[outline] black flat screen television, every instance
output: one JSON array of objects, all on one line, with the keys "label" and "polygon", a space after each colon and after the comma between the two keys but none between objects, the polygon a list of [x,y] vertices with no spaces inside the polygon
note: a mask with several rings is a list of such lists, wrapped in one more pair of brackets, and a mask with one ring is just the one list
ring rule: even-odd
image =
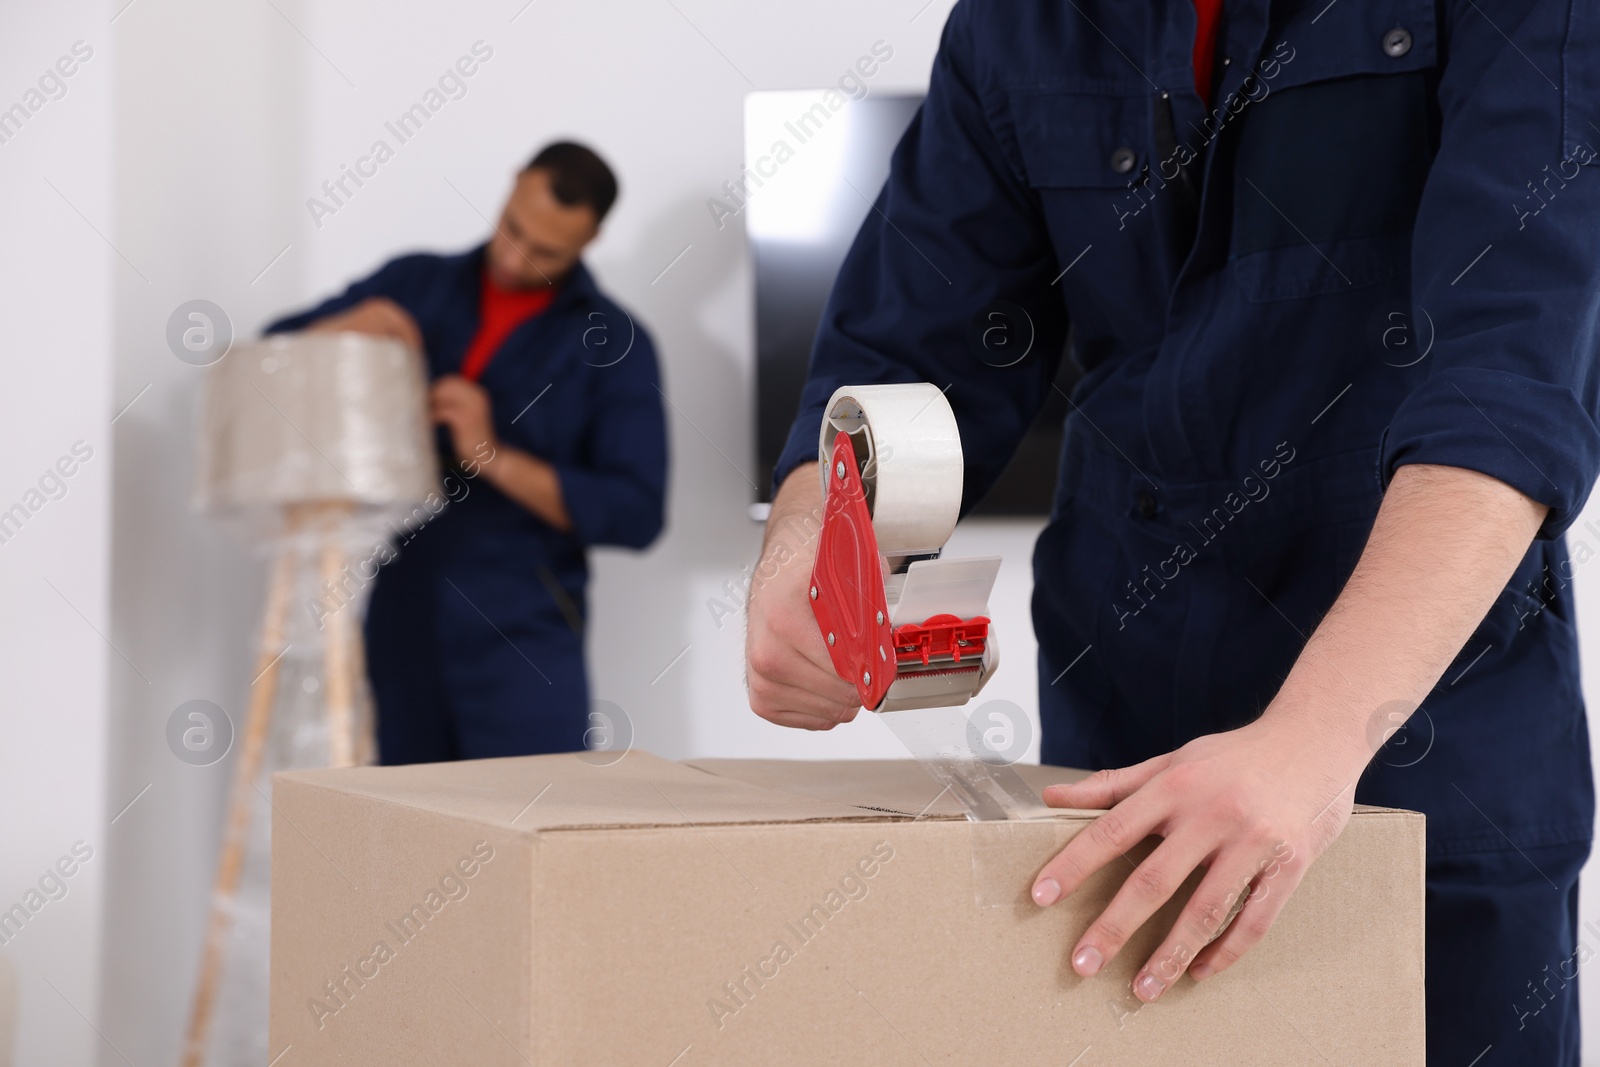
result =
[{"label": "black flat screen television", "polygon": [[[794,418],[814,337],[839,266],[887,176],[891,153],[921,103],[919,95],[874,94],[848,102],[823,121],[812,107],[822,99],[822,90],[757,91],[747,94],[745,110],[745,174],[725,187],[721,203],[743,214],[755,268],[757,504],[769,501],[771,475]],[[1063,359],[1057,384],[1003,476],[971,513],[998,516],[1044,516],[1049,512],[1068,405],[1064,397],[1078,377],[1073,360]]]}]

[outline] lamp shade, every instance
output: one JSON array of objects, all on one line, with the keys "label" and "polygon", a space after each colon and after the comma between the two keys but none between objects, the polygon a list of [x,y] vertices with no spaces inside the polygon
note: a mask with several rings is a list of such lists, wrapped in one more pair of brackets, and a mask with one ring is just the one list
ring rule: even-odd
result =
[{"label": "lamp shade", "polygon": [[195,469],[194,501],[203,510],[222,513],[317,502],[335,502],[382,508],[414,505],[438,491],[438,462],[427,410],[427,378],[421,354],[396,340],[342,332],[277,335],[237,346],[207,372]]}]

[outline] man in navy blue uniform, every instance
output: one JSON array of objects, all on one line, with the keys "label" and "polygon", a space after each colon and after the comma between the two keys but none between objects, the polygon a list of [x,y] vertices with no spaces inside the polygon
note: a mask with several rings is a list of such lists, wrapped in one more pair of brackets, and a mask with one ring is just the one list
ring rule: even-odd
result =
[{"label": "man in navy blue uniform", "polygon": [[272,324],[268,331],[349,330],[402,338],[425,352],[451,503],[414,533],[409,524],[396,558],[380,569],[365,624],[369,675],[377,705],[379,758],[391,764],[582,750],[590,707],[584,661],[586,548],[600,543],[645,548],[662,530],[667,462],[664,420],[656,359],[650,338],[629,314],[601,292],[579,258],[617,196],[617,183],[603,160],[584,146],[559,142],[543,149],[519,175],[488,243],[456,255],[403,255],[319,306]]},{"label": "man in navy blue uniform", "polygon": [[[997,478],[1052,386],[1069,326],[1082,377],[1072,392],[1054,509],[1034,556],[1043,760],[1101,770],[1083,784],[1049,790],[1050,803],[1111,810],[1036,875],[1032,899],[1048,907],[1149,834],[1163,841],[1067,953],[1079,975],[1094,975],[1195,869],[1206,875],[1132,985],[1141,1001],[1223,970],[1263,937],[1308,867],[1345,826],[1353,799],[1427,813],[1427,1036],[1430,1064],[1578,1064],[1577,971],[1596,946],[1577,937],[1577,877],[1592,840],[1593,792],[1570,593],[1573,570],[1594,554],[1588,530],[1570,555],[1564,540],[1599,471],[1600,242],[1600,8],[1576,0],[1222,0],[961,1],[945,29],[926,101],[895,152],[890,176],[845,262],[822,322],[769,523],[776,575],[753,596],[747,651],[752,708],[775,723],[825,730],[856,715],[854,689],[835,676],[806,601],[809,559],[782,530],[820,506],[814,451],[823,404],[838,385],[927,380],[947,390],[962,433],[968,506]],[[1011,329],[1006,354],[976,345],[998,321]],[[1285,1051],[1285,1061],[1317,1062],[1313,1050]]]}]

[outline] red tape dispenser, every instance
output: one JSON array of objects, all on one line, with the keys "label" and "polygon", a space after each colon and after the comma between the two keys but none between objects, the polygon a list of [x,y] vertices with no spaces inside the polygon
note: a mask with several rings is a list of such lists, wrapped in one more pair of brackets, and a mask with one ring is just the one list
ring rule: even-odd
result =
[{"label": "red tape dispenser", "polygon": [[998,648],[986,605],[1000,564],[999,556],[949,560],[938,558],[959,516],[963,471],[956,419],[941,391],[929,384],[850,387],[838,390],[828,404],[819,442],[824,498],[824,514],[810,590],[813,611],[838,675],[855,686],[864,707],[879,712],[963,705],[982,688],[998,666]]}]

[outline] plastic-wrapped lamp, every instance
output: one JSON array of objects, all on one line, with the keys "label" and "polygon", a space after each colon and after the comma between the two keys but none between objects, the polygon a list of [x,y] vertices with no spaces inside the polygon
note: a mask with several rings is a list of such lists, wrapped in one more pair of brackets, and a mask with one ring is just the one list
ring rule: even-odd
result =
[{"label": "plastic-wrapped lamp", "polygon": [[[373,748],[359,624],[368,588],[379,564],[392,556],[391,533],[401,525],[417,526],[443,506],[434,441],[427,413],[427,378],[422,355],[399,341],[345,332],[280,335],[236,347],[207,371],[197,443],[193,500],[197,508],[242,532],[274,556],[249,707],[237,754],[229,809],[184,1055],[185,1067],[198,1067],[212,1050],[226,1063],[265,1047],[263,994],[258,1034],[251,985],[265,973],[265,875],[270,818],[256,795],[263,772],[313,765],[340,766],[369,761]],[[219,994],[225,986],[246,990],[228,1001],[249,1023],[212,1035]],[[251,893],[262,896],[260,930],[249,928]],[[320,706],[306,706],[320,690]]]}]

